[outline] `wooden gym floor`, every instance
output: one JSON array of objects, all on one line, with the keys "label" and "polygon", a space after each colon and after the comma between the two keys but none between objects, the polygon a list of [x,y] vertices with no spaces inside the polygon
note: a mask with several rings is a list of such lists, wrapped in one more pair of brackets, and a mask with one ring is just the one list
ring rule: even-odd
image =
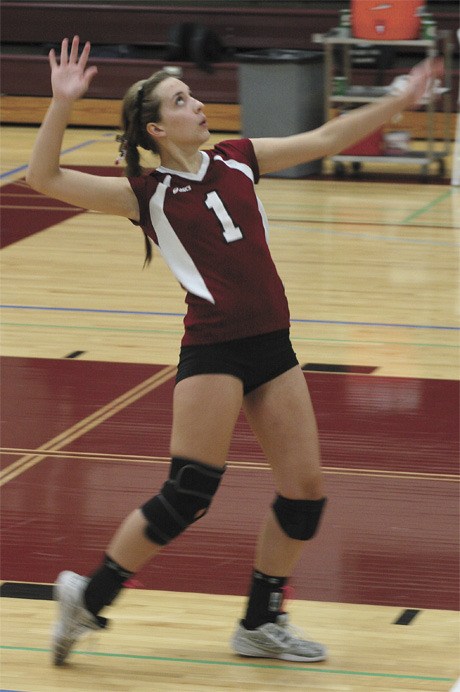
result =
[{"label": "wooden gym floor", "polygon": [[[308,665],[234,657],[227,642],[243,607],[257,531],[273,493],[269,470],[243,416],[239,419],[231,447],[227,474],[210,513],[139,573],[112,610],[112,627],[94,640],[83,641],[65,668],[55,669],[49,663],[49,633],[54,615],[50,586],[61,569],[90,572],[124,514],[157,491],[167,472],[172,390],[184,308],[183,296],[157,254],[150,269],[142,271],[143,245],[141,234],[129,222],[76,209],[33,193],[22,180],[36,128],[6,127],[2,128],[1,370],[2,398],[1,482],[2,487],[1,688],[20,692],[186,690],[283,692],[287,690],[360,691],[450,690],[459,674],[458,465],[459,454],[458,309],[460,191],[441,179],[422,183],[415,174],[408,183],[397,168],[384,178],[334,180],[330,175],[303,180],[263,179],[257,188],[271,222],[271,247],[291,303],[293,341],[312,394],[320,431],[329,504],[319,535],[307,547],[291,581],[296,593],[288,607],[294,623],[328,646],[330,657],[326,662]],[[114,132],[74,128],[65,135],[62,164],[116,175]]]}]

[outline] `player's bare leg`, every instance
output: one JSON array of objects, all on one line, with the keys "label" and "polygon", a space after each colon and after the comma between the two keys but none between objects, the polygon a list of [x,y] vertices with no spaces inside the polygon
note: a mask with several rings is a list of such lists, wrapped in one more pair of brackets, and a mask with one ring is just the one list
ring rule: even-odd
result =
[{"label": "player's bare leg", "polygon": [[61,572],[55,586],[55,598],[58,602],[59,613],[52,637],[53,662],[62,666],[76,642],[89,631],[103,627],[107,621],[98,613],[114,599],[127,579],[159,552],[164,545],[205,512],[221,479],[234,426],[241,407],[243,391],[241,382],[236,378],[224,375],[199,375],[177,383],[174,396],[170,476],[159,493],[125,519],[111,540],[102,563],[90,579],[71,572]]},{"label": "player's bare leg", "polygon": [[287,614],[282,610],[283,590],[287,578],[292,572],[305,546],[305,540],[315,533],[324,504],[318,437],[315,419],[304,376],[298,366],[247,395],[244,405],[245,413],[262,446],[273,471],[277,495],[281,496],[281,511],[270,510],[259,536],[256,552],[254,573],[245,617],[237,627],[232,640],[233,649],[243,656],[268,657],[286,660],[312,662],[324,660],[328,654],[321,644],[305,639],[290,627]]},{"label": "player's bare leg", "polygon": [[[301,369],[297,366],[259,388],[245,397],[244,408],[246,416],[262,447],[273,472],[276,492],[284,497],[296,500],[320,500],[324,493],[317,425],[308,389]],[[282,531],[272,511],[270,511],[259,538],[256,557],[256,567],[265,573],[289,576],[296,564],[305,545],[303,541],[290,538]]]}]

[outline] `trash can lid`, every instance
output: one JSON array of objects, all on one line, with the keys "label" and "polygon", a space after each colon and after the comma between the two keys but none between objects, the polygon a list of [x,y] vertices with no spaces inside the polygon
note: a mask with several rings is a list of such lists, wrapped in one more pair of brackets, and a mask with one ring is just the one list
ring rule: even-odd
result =
[{"label": "trash can lid", "polygon": [[235,58],[238,62],[249,63],[277,63],[281,62],[298,63],[310,63],[323,61],[323,53],[320,51],[314,51],[283,49],[262,49],[256,51],[240,53],[235,54]]}]

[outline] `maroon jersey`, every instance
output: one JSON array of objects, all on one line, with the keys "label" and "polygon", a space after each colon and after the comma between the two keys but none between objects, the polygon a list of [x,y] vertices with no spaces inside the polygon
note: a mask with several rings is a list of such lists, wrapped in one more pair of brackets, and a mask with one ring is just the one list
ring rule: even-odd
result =
[{"label": "maroon jersey", "polygon": [[267,245],[268,224],[265,212],[255,193],[254,185],[259,179],[258,165],[250,139],[223,141],[211,150],[201,152],[202,162],[199,172],[195,174],[175,171],[161,166],[147,175],[128,179],[139,202],[141,227],[157,246],[171,270],[186,292],[187,313],[184,320],[185,330],[182,345],[213,343],[257,335],[289,327],[289,312],[283,285],[276,270]]}]

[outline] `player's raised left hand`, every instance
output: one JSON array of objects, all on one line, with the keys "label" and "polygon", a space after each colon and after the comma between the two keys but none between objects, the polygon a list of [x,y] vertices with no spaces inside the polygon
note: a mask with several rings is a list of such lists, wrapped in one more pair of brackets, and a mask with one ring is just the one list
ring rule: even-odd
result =
[{"label": "player's raised left hand", "polygon": [[96,66],[87,67],[87,63],[91,47],[89,42],[86,42],[79,57],[79,37],[74,35],[69,52],[69,41],[66,37],[62,42],[59,62],[53,48],[49,54],[49,61],[51,69],[51,81],[54,98],[59,100],[74,101],[78,99],[84,95],[88,89],[91,81],[98,71]]}]

